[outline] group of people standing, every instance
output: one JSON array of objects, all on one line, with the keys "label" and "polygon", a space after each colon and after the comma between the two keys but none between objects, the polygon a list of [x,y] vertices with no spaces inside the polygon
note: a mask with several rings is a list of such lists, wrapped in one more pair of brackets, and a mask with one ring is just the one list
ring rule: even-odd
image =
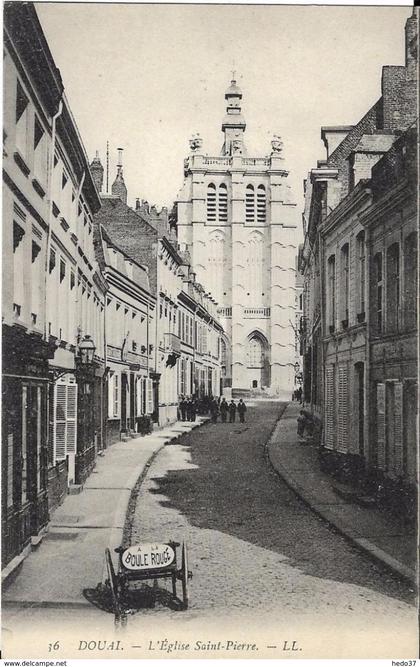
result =
[{"label": "group of people standing", "polygon": [[200,413],[209,411],[213,422],[216,423],[220,413],[222,423],[226,423],[229,414],[229,423],[234,423],[236,420],[236,413],[238,412],[240,422],[243,423],[245,422],[246,405],[241,398],[237,405],[233,399],[228,403],[224,397],[215,398],[211,397],[206,401],[206,405],[199,404],[198,400],[193,397],[187,397],[181,396],[179,402],[179,419],[183,421],[195,421],[197,413],[200,408]]},{"label": "group of people standing", "polygon": [[179,418],[183,421],[190,421],[195,422],[196,418],[198,407],[197,401],[192,397],[185,397],[181,396],[179,404]]},{"label": "group of people standing", "polygon": [[246,405],[241,398],[237,405],[233,399],[232,399],[229,404],[223,396],[222,400],[213,399],[210,408],[211,417],[213,422],[216,423],[219,414],[220,414],[222,422],[226,423],[228,413],[229,415],[229,423],[235,422],[236,418],[236,411],[238,413],[241,424],[245,422]]}]

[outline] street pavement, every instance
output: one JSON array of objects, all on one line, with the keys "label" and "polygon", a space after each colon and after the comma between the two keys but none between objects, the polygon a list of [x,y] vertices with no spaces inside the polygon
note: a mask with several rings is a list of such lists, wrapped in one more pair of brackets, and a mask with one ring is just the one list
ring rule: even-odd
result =
[{"label": "street pavement", "polygon": [[[341,628],[330,642],[341,636],[341,648],[333,648],[333,657],[339,657],[335,651],[344,651],[341,657],[369,657],[382,657],[386,651],[387,639],[395,638],[396,628],[404,630],[390,652],[398,655],[416,644],[416,613],[410,584],[375,562],[341,535],[302,502],[270,465],[267,443],[279,442],[283,419],[275,426],[286,405],[260,402],[248,407],[246,424],[207,424],[200,429],[198,439],[195,433],[183,436],[178,442],[165,448],[153,463],[139,493],[130,542],[174,539],[187,541],[193,578],[190,584],[190,605],[187,612],[183,612],[182,627],[197,627],[198,622],[208,627],[255,627],[262,618],[269,645],[278,645],[279,628],[310,627],[307,657],[313,657],[319,649],[313,628],[321,624],[324,639],[326,627]],[[161,592],[156,605],[152,610],[142,610],[141,623],[143,627],[148,616],[165,628],[178,613],[171,610],[168,596]],[[382,638],[380,649],[375,643],[374,637],[376,629]],[[387,632],[387,619],[393,618],[392,635]],[[136,613],[130,621],[135,629],[139,617]],[[368,628],[370,641],[362,641]],[[325,645],[323,656],[332,656]],[[273,650],[271,657],[279,657],[279,652]]]},{"label": "street pavement", "polygon": [[[100,638],[123,637],[125,654],[108,653],[105,657],[260,657],[416,657],[417,616],[410,583],[374,561],[308,507],[273,468],[273,453],[295,428],[295,420],[283,403],[261,401],[248,406],[246,424],[207,423],[191,433],[181,434],[189,426],[177,424],[171,429],[145,438],[113,446],[98,464],[98,471],[81,495],[67,497],[50,530],[59,536],[47,539],[25,562],[21,572],[3,596],[5,635],[11,648],[16,640],[32,643],[28,656],[44,656],[50,638],[58,637],[60,643],[54,657],[104,657],[94,646],[87,655],[84,643]],[[143,472],[135,504],[131,501],[125,538],[127,543],[187,541],[190,567],[190,605],[186,612],[170,596],[165,582],[160,581],[157,589],[145,584],[140,602],[130,610],[127,628],[114,636],[113,616],[94,595],[94,586],[103,579],[103,551],[106,545],[119,544],[122,538],[123,517],[131,490]],[[33,641],[35,627],[40,641]],[[77,532],[78,538],[63,537]],[[10,649],[9,655],[23,655]],[[258,648],[240,648],[249,644]]]},{"label": "street pavement", "polygon": [[296,429],[297,419],[302,406],[298,403],[289,403],[270,440],[267,447],[270,460],[274,468],[293,490],[316,512],[355,544],[356,544],[373,558],[384,564],[392,571],[406,578],[414,584],[416,580],[416,566],[417,544],[415,527],[406,523],[403,518],[375,506],[364,506],[356,501],[357,493],[352,493],[351,486],[332,483],[332,477],[320,470],[317,447],[311,443],[310,439],[302,439],[297,437]]}]

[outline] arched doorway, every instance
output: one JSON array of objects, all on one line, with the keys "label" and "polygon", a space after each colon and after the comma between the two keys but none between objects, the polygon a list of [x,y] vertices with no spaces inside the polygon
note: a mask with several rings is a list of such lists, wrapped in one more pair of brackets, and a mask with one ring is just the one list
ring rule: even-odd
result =
[{"label": "arched doorway", "polygon": [[248,336],[247,345],[247,367],[249,384],[250,388],[259,389],[269,386],[270,382],[270,373],[269,350],[268,342],[264,335],[259,332],[255,331]]}]

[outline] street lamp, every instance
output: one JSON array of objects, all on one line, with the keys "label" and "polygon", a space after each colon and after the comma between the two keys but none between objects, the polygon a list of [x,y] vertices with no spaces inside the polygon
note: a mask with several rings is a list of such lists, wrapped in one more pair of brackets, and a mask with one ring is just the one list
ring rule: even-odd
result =
[{"label": "street lamp", "polygon": [[86,334],[83,338],[79,345],[79,354],[80,362],[84,365],[93,364],[94,356],[96,348],[93,341],[92,342],[91,336]]}]

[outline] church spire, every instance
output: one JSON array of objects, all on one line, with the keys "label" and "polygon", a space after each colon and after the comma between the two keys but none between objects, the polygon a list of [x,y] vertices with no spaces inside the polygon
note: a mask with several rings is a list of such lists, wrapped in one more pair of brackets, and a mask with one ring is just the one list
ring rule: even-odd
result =
[{"label": "church spire", "polygon": [[127,201],[127,188],[126,188],[123,176],[122,157],[123,148],[118,148],[118,157],[117,172],[116,177],[112,185],[112,194],[118,196],[126,205]]},{"label": "church spire", "polygon": [[242,155],[246,154],[246,149],[243,140],[243,136],[246,126],[246,124],[241,112],[241,107],[242,93],[240,89],[237,85],[235,71],[233,71],[231,83],[225,94],[225,98],[227,102],[226,114],[222,124],[222,131],[224,134],[224,143],[222,149],[222,155]]}]

